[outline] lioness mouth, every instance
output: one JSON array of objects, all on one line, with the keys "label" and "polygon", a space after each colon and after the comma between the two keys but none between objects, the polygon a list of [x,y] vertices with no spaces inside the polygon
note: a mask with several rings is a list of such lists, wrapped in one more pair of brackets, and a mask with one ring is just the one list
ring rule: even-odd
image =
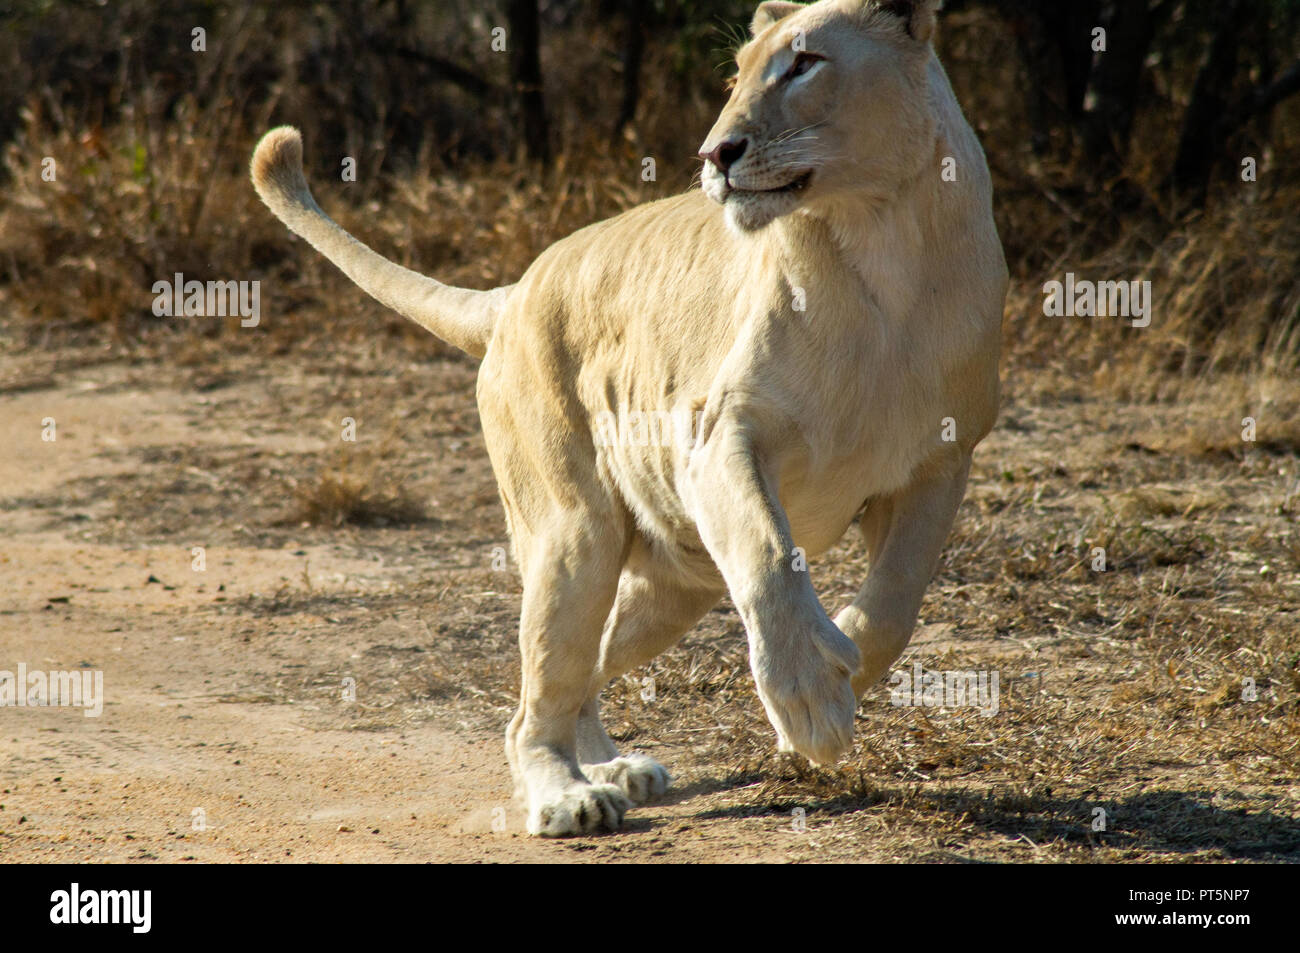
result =
[{"label": "lioness mouth", "polygon": [[732,187],[731,192],[750,194],[780,194],[798,192],[806,188],[810,182],[813,174],[811,170],[804,173],[785,185],[770,189],[743,189]]}]

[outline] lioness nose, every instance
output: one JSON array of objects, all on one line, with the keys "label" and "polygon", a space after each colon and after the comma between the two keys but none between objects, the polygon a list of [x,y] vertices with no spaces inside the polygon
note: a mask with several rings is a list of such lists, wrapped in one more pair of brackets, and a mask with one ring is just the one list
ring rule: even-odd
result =
[{"label": "lioness nose", "polygon": [[747,138],[736,141],[727,140],[721,143],[715,148],[708,152],[701,150],[699,154],[704,159],[712,162],[725,176],[733,164],[741,158],[747,147]]}]

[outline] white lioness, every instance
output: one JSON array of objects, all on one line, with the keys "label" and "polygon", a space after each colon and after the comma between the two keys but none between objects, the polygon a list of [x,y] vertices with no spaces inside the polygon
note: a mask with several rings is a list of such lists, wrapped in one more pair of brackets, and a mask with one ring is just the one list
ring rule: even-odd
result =
[{"label": "white lioness", "polygon": [[[781,748],[831,763],[851,746],[856,701],[903,651],[964,491],[972,450],[994,423],[998,402],[998,351],[1007,272],[991,212],[991,187],[983,154],[930,45],[937,0],[823,0],[811,5],[767,1],[758,7],[730,99],[703,145],[703,190],[648,204],[579,231],[542,253],[516,285],[483,292],[448,287],[391,263],[352,239],[321,212],[302,177],[300,136],[290,127],[269,131],[252,156],[252,180],[270,210],[377,299],[482,361],[477,391],[483,429],[523,580],[521,701],[507,732],[506,750],[533,834],[564,835],[619,827],[628,805],[664,792],[669,775],[644,754],[620,755],[598,720],[602,686],[669,648],[727,592],[747,627],[752,673]],[[820,605],[802,560],[831,548],[859,515],[871,567],[860,593],[832,622]],[[698,422],[682,440],[610,439],[608,423],[665,414]]]}]

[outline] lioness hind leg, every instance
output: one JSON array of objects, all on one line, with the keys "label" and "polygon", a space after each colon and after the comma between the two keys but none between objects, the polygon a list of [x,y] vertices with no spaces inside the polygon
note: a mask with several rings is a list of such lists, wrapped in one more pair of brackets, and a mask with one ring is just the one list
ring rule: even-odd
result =
[{"label": "lioness hind leg", "polygon": [[684,585],[665,577],[644,562],[644,545],[637,544],[619,581],[618,596],[606,622],[601,642],[600,659],[592,685],[592,693],[578,715],[578,753],[583,772],[590,780],[618,785],[635,804],[663,794],[670,782],[669,774],[657,761],[636,751],[622,756],[600,723],[598,695],[608,682],[647,662],[677,642],[720,597],[721,591]]}]

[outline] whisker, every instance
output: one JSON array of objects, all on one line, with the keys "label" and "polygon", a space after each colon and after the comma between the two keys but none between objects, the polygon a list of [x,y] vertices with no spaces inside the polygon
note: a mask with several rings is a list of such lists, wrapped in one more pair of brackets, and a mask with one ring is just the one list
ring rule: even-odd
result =
[{"label": "whisker", "polygon": [[773,144],[780,144],[795,136],[819,127],[822,123],[813,123],[800,128],[787,130],[779,134],[772,140]]}]

